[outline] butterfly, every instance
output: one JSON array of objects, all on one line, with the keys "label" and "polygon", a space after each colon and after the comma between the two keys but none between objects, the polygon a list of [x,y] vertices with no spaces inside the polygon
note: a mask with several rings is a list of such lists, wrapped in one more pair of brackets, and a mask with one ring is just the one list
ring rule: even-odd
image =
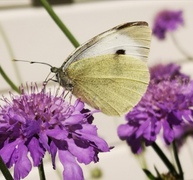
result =
[{"label": "butterfly", "polygon": [[71,93],[92,107],[101,111],[105,114],[112,116],[119,116],[131,110],[140,100],[146,91],[150,77],[147,62],[150,49],[151,35],[151,30],[146,22],[130,22],[115,27],[96,36],[80,46],[72,53],[69,56],[60,68],[52,67],[50,71],[56,74],[56,81],[67,90],[73,92]]}]

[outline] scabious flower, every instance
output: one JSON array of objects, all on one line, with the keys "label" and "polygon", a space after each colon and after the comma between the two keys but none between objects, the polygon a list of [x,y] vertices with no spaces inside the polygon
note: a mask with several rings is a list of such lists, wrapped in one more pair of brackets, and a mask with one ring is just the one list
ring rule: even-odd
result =
[{"label": "scabious flower", "polygon": [[193,112],[190,108],[193,104],[193,82],[189,80],[189,77],[181,73],[179,66],[172,64],[167,65],[159,65],[150,69],[151,76],[151,80],[146,93],[138,104],[138,105],[134,107],[132,111],[127,114],[126,117],[127,124],[121,125],[118,128],[118,135],[122,140],[126,140],[128,144],[131,148],[134,153],[140,153],[142,150],[142,145],[144,142],[146,146],[150,145],[155,142],[158,134],[163,131],[163,138],[166,144],[168,145],[174,140],[175,136],[175,129],[181,127],[185,122],[192,123],[192,116]]},{"label": "scabious flower", "polygon": [[189,82],[190,81],[190,77],[189,76],[185,74],[180,72],[180,66],[179,66],[175,64],[171,63],[166,65],[160,64],[159,64],[150,68],[151,72],[150,71],[151,75],[151,80],[153,80],[156,84],[160,82],[161,81],[171,81],[176,80],[185,82]]},{"label": "scabious flower", "polygon": [[[66,102],[63,97],[64,93],[59,96],[58,94],[52,95],[52,92],[46,92],[44,87],[41,91],[38,91],[37,87],[33,85],[25,91],[23,87],[20,95],[16,97],[12,95],[10,101],[5,98],[1,99],[6,103],[2,106],[0,106],[0,155],[6,164],[8,168],[14,166],[14,179],[18,180],[27,176],[32,167],[32,162],[35,167],[40,165],[46,151],[51,154],[53,168],[55,169],[55,158],[57,153],[64,168],[63,175],[63,179],[83,180],[83,175],[82,170],[77,162],[87,164],[91,162],[96,162],[99,160],[98,155],[99,152],[106,152],[110,150],[106,142],[97,135],[97,127],[91,124],[93,120],[92,112],[88,110],[84,109],[84,103],[78,100],[72,105]],[[30,161],[29,155],[32,157]]]},{"label": "scabious flower", "polygon": [[178,26],[183,24],[183,22],[182,11],[178,11],[164,10],[165,11],[161,11],[156,17],[154,21],[153,32],[154,35],[159,39],[165,39],[166,32],[171,31],[175,31],[178,27]]}]

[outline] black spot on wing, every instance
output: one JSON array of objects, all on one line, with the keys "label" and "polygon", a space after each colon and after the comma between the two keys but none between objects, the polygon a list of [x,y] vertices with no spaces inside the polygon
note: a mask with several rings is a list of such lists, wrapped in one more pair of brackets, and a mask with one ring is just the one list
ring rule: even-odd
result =
[{"label": "black spot on wing", "polygon": [[116,51],[116,54],[120,55],[121,54],[126,54],[126,51],[124,49],[120,49]]}]

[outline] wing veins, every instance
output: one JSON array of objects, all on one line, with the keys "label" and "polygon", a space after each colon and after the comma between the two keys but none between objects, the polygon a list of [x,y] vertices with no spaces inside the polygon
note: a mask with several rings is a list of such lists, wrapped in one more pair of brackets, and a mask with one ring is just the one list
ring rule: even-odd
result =
[{"label": "wing veins", "polygon": [[[119,77],[113,78],[115,77],[111,78],[113,77],[105,77],[101,76],[97,78],[97,77],[88,76],[81,76],[81,81],[83,81],[85,80],[85,83],[87,80],[84,79],[87,79],[89,78],[88,77],[90,78],[88,79],[121,79],[128,80],[135,82],[139,82],[145,84],[149,84],[147,82],[133,79]],[[80,81],[77,77],[76,80],[79,80]]]},{"label": "wing veins", "polygon": [[[118,111],[108,102],[105,100],[100,98],[100,95],[96,93],[96,91],[91,90],[91,88],[86,87],[88,88],[84,88],[84,85],[83,87],[81,83],[77,83],[81,86],[81,88],[85,90],[86,89],[88,89],[93,92],[94,95],[95,93],[96,98],[97,97],[101,100],[106,102],[112,109],[115,109],[113,110],[117,112],[116,113],[120,115]],[[85,91],[89,94],[91,93],[88,93],[88,91]],[[97,101],[98,103],[100,102],[98,101]],[[90,95],[90,97],[91,96],[93,95]],[[106,107],[105,109],[107,110]],[[104,107],[103,105],[102,107]],[[132,104],[132,106],[133,106],[133,105]],[[98,106],[98,108],[99,108],[99,107]]]},{"label": "wing veins", "polygon": [[[122,88],[127,89],[128,91],[130,91],[136,94],[141,96],[142,98],[143,94],[139,93],[133,90],[134,90],[129,88],[128,86],[126,87],[126,86],[123,86]],[[79,82],[82,82],[82,81],[79,81],[78,84],[83,84]],[[145,84],[148,85],[148,83],[143,82]],[[97,94],[93,90],[92,92],[94,92],[95,93],[95,95]],[[138,82],[141,82],[141,81],[138,81]],[[80,86],[83,87],[83,86]],[[127,88],[128,87],[128,88]],[[91,90],[91,89],[90,89]],[[100,97],[100,96],[99,96]],[[132,106],[133,106],[133,105]],[[112,107],[112,106],[111,107]]]}]

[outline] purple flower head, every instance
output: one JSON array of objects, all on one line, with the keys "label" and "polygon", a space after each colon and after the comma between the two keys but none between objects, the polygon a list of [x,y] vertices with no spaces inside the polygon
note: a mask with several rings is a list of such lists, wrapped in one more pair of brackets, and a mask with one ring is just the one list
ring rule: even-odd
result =
[{"label": "purple flower head", "polygon": [[157,15],[154,21],[153,34],[159,39],[165,39],[165,35],[167,31],[175,31],[178,27],[178,26],[183,24],[183,22],[182,11],[177,11],[165,10],[163,11],[162,11],[158,14]]},{"label": "purple flower head", "polygon": [[180,72],[180,66],[179,66],[175,64],[171,63],[166,65],[161,64],[155,65],[155,66],[151,68],[151,80],[155,81],[153,82],[155,83],[159,83],[161,81],[171,81],[176,80],[185,82],[189,82],[190,81],[190,77]]},{"label": "purple flower head", "polygon": [[[154,73],[155,68],[150,69],[151,75],[151,80],[148,88],[146,93],[138,104],[138,105],[134,107],[132,111],[127,114],[126,117],[127,124],[121,125],[118,128],[118,135],[122,140],[126,140],[128,144],[131,148],[134,153],[140,153],[142,150],[142,143],[145,143],[146,146],[150,145],[155,142],[158,134],[163,130],[163,139],[168,146],[175,138],[175,133],[174,129],[179,127],[183,125],[185,120],[190,123],[192,123],[192,112],[190,108],[193,104],[193,82],[186,81],[182,81],[183,77],[187,78],[185,75],[181,74],[177,71],[173,71],[177,66],[169,64],[164,66],[157,66],[155,69],[162,68],[156,72],[167,72],[162,69],[165,68],[171,72],[172,76],[173,77],[169,77],[169,73],[165,73],[165,79],[161,80],[159,73],[155,74]],[[169,67],[172,69],[170,71]]]},{"label": "purple flower head", "polygon": [[[98,155],[99,152],[108,152],[109,148],[106,142],[97,135],[97,127],[91,124],[93,119],[92,114],[94,113],[84,109],[84,103],[78,100],[72,105],[64,101],[64,91],[59,97],[58,93],[52,96],[51,92],[46,92],[44,88],[39,92],[36,86],[32,86],[26,90],[22,87],[22,92],[20,96],[11,96],[11,101],[5,98],[1,99],[5,102],[4,106],[0,106],[0,154],[9,169],[12,166],[14,166],[14,179],[18,180],[27,176],[32,167],[32,162],[34,167],[40,165],[46,151],[51,155],[53,168],[55,169],[55,161],[56,153],[58,153],[59,158],[64,168],[63,175],[63,179],[70,179],[83,180],[83,175],[82,170],[77,162],[87,164],[91,162],[96,162],[99,160]],[[31,156],[31,160],[29,159],[29,155]]]}]

